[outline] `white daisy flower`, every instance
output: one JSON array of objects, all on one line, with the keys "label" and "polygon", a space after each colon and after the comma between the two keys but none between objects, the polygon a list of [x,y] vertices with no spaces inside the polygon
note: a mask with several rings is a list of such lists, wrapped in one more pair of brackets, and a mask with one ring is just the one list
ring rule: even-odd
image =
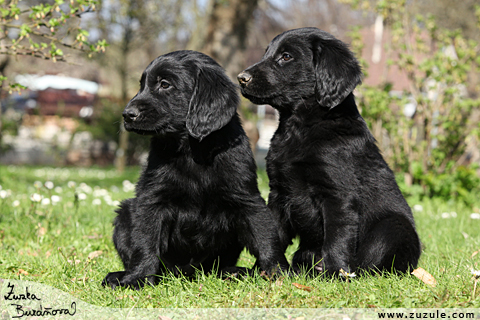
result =
[{"label": "white daisy flower", "polygon": [[476,270],[473,269],[472,268],[471,273],[476,279],[480,278],[480,270]]},{"label": "white daisy flower", "polygon": [[43,196],[39,194],[35,193],[30,196],[31,201],[36,202],[41,202],[43,198]]},{"label": "white daisy flower", "polygon": [[41,204],[44,205],[49,205],[51,202],[49,198],[45,198],[41,200]]},{"label": "white daisy flower", "polygon": [[6,190],[0,190],[0,199],[4,199],[8,197],[9,196],[9,192]]},{"label": "white daisy flower", "polygon": [[86,200],[87,196],[85,193],[79,193],[78,195],[78,199],[81,200]]},{"label": "white daisy flower", "polygon": [[419,204],[417,204],[413,206],[413,210],[416,212],[422,212],[423,210],[423,206]]},{"label": "white daisy flower", "polygon": [[93,191],[93,196],[96,197],[101,197],[108,196],[108,191],[105,189],[97,189]]},{"label": "white daisy flower", "polygon": [[82,182],[81,184],[80,182],[79,189],[82,191],[89,194],[92,193],[93,188],[87,185],[87,184]]},{"label": "white daisy flower", "polygon": [[111,205],[112,205],[112,201],[113,203],[111,196],[108,195],[104,197],[103,198],[106,204]]},{"label": "white daisy flower", "polygon": [[476,220],[480,219],[480,214],[478,213],[471,213],[470,216],[471,219],[478,219]]},{"label": "white daisy flower", "polygon": [[350,273],[345,271],[342,269],[340,269],[340,276],[343,277],[348,278],[346,277],[351,278],[357,277],[356,276],[356,274],[354,272]]},{"label": "white daisy flower", "polygon": [[94,199],[92,202],[93,205],[101,205],[101,200],[99,199]]},{"label": "white daisy flower", "polygon": [[129,181],[128,180],[124,180],[122,184],[123,184],[123,191],[125,192],[129,192],[134,190],[135,189],[135,185]]},{"label": "white daisy flower", "polygon": [[54,188],[54,183],[51,181],[46,181],[44,185],[46,188],[50,190]]},{"label": "white daisy flower", "polygon": [[12,204],[13,206],[14,207],[18,207],[20,205],[20,201],[19,200],[15,200],[15,202],[14,200]]}]

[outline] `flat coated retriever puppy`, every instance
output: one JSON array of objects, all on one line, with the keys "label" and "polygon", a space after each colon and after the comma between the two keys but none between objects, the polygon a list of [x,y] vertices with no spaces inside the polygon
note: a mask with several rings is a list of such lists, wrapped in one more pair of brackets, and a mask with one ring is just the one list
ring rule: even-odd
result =
[{"label": "flat coated retriever puppy", "polygon": [[360,66],[347,45],[327,33],[316,28],[304,28],[287,31],[275,37],[269,45],[261,61],[243,71],[238,77],[243,95],[254,103],[271,105],[280,112],[279,126],[275,133],[266,159],[271,191],[267,204],[281,222],[282,230],[281,239],[285,247],[297,234],[300,238],[299,248],[293,259],[293,266],[296,271],[302,269],[311,270],[316,273],[338,274],[340,268],[347,272],[358,272],[379,270],[404,272],[416,266],[421,252],[419,237],[416,232],[412,212],[397,186],[394,175],[380,153],[375,140],[357,109],[352,91],[361,81],[362,75]]},{"label": "flat coated retriever puppy", "polygon": [[268,272],[289,267],[280,244],[277,221],[268,209],[258,190],[256,167],[247,137],[242,127],[236,110],[239,100],[235,85],[229,80],[224,71],[213,59],[201,53],[192,51],[176,51],[156,58],[142,74],[139,93],[128,103],[123,113],[126,130],[152,136],[148,160],[136,187],[136,197],[122,202],[114,222],[113,241],[126,271],[108,273],[102,284],[112,287],[121,286],[139,288],[145,284],[157,284],[160,275],[170,272],[176,275],[193,275],[197,269],[207,272],[236,270],[235,265],[244,246],[257,258],[257,266]]}]

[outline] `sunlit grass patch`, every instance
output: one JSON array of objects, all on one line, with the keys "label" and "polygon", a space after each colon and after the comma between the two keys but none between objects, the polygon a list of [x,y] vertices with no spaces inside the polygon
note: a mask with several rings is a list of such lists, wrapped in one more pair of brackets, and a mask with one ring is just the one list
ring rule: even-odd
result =
[{"label": "sunlit grass patch", "polygon": [[[215,307],[221,308],[242,307],[326,308],[341,307],[389,308],[404,307],[480,307],[480,295],[476,275],[480,267],[480,223],[478,207],[469,207],[462,204],[446,203],[437,200],[409,201],[414,210],[417,228],[424,248],[419,265],[434,277],[437,286],[433,287],[410,275],[404,276],[399,275],[354,277],[347,281],[329,278],[313,278],[303,275],[268,279],[258,274],[251,277],[225,280],[199,272],[192,279],[178,278],[166,274],[158,286],[137,291],[126,289],[104,289],[100,284],[106,273],[123,269],[112,242],[112,222],[115,215],[114,210],[120,201],[134,195],[134,188],[140,168],[129,168],[125,174],[118,174],[114,169],[32,168],[0,166],[0,278],[29,280],[53,286],[89,303],[109,307],[141,308],[190,307],[200,308]],[[237,263],[241,266],[251,267],[256,259],[245,250]],[[259,186],[264,196],[268,194],[268,178],[264,172],[260,172]],[[291,260],[297,241],[288,249],[286,255]]]}]

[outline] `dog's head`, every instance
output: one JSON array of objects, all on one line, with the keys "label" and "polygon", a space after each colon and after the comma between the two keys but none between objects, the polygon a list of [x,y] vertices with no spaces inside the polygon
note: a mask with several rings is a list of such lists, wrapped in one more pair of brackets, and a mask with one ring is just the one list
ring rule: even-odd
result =
[{"label": "dog's head", "polygon": [[226,75],[223,69],[211,58],[201,53],[193,51],[176,51],[161,56],[152,61],[143,73],[140,82],[140,90],[128,104],[123,112],[125,130],[150,135],[165,135],[182,133],[187,130],[190,135],[200,141],[208,135],[226,125],[234,116],[239,100],[235,86]]},{"label": "dog's head", "polygon": [[320,106],[328,108],[333,108],[344,100],[354,89],[361,82],[362,74],[360,66],[348,46],[328,33],[315,28],[303,28],[287,31],[275,37],[269,45],[261,61],[246,69],[237,76],[241,87],[242,94],[253,102],[259,104],[269,104],[278,108],[298,104],[298,100],[306,100],[315,99]]}]

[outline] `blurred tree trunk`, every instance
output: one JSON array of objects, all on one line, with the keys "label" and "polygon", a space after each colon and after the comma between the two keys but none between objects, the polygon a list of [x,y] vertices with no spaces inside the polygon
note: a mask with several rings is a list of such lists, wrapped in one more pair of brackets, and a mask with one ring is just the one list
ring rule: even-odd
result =
[{"label": "blurred tree trunk", "polygon": [[[247,67],[245,58],[246,54],[248,35],[250,24],[254,19],[253,13],[258,6],[258,0],[210,0],[206,21],[202,27],[198,17],[197,10],[194,9],[197,20],[197,29],[194,33],[188,47],[189,49],[201,51],[215,59],[226,71],[228,76],[237,84],[237,74]],[[256,123],[249,121],[241,114],[244,128],[249,138],[253,151],[259,138]]]},{"label": "blurred tree trunk", "polygon": [[[128,101],[128,55],[130,51],[130,44],[132,35],[131,28],[127,27],[125,31],[122,43],[121,50],[121,62],[118,67],[119,67],[118,72],[119,71],[121,86],[121,100],[124,105],[126,105]],[[120,122],[119,145],[116,154],[116,161],[115,163],[117,171],[124,172],[126,164],[128,144],[128,133],[125,129],[123,123],[123,118]]]},{"label": "blurred tree trunk", "polygon": [[[128,56],[131,50],[134,33],[132,27],[134,17],[132,15],[133,9],[136,4],[136,0],[130,0],[128,3],[128,13],[127,18],[129,22],[125,23],[123,37],[120,47],[120,60],[118,66],[118,71],[120,76],[121,90],[121,100],[124,105],[126,105],[128,101],[128,71],[129,61]],[[120,122],[119,145],[116,154],[116,159],[115,163],[117,171],[124,172],[127,160],[128,138],[128,132],[123,128],[123,118]]]},{"label": "blurred tree trunk", "polygon": [[207,17],[206,30],[203,43],[197,42],[192,49],[201,51],[209,55],[225,68],[228,74],[235,83],[237,74],[245,68],[245,53],[247,45],[247,40],[250,23],[253,19],[253,13],[258,5],[258,0],[211,0],[210,5],[210,11]]},{"label": "blurred tree trunk", "polygon": [[181,27],[183,22],[183,18],[181,13],[182,7],[182,1],[177,0],[173,3],[172,7],[174,16],[173,24],[171,26],[171,32],[170,30],[171,35],[170,39],[167,44],[167,47],[169,52],[174,51],[179,49],[179,40],[177,36],[180,28]]},{"label": "blurred tree trunk", "polygon": [[[8,55],[7,57],[3,59],[0,63],[0,76],[6,76],[5,71],[10,61],[10,57]],[[3,137],[2,124],[2,117],[3,119],[2,107],[0,103],[0,149],[2,146]],[[0,84],[0,98],[2,101],[5,97],[4,94],[3,86],[4,86],[3,80]],[[1,41],[0,39],[0,44],[3,48],[3,45],[6,40],[2,39]],[[6,29],[5,25],[1,30],[4,35],[5,33]]]},{"label": "blurred tree trunk", "polygon": [[[0,74],[1,76],[5,76],[5,70],[7,67],[10,61],[10,57],[6,57],[3,61],[0,62]],[[0,104],[0,147],[1,149],[3,136],[2,129],[2,116],[3,118],[2,108]],[[4,98],[3,93],[3,81],[0,85],[0,96],[2,99]]]},{"label": "blurred tree trunk", "polygon": [[[138,87],[138,82],[141,72],[148,63],[166,50],[170,51],[175,50],[181,45],[177,37],[184,27],[184,15],[181,10],[191,2],[180,0],[100,0],[97,18],[92,26],[102,33],[102,37],[108,40],[110,46],[105,55],[101,57],[100,63],[112,71],[111,84],[120,88],[118,96],[121,98],[121,102],[125,107],[132,95],[133,84]],[[116,155],[115,164],[118,171],[123,171],[135,146],[132,140],[138,139],[133,135],[129,136],[123,126],[123,120],[119,114],[120,126],[117,154]]]}]

